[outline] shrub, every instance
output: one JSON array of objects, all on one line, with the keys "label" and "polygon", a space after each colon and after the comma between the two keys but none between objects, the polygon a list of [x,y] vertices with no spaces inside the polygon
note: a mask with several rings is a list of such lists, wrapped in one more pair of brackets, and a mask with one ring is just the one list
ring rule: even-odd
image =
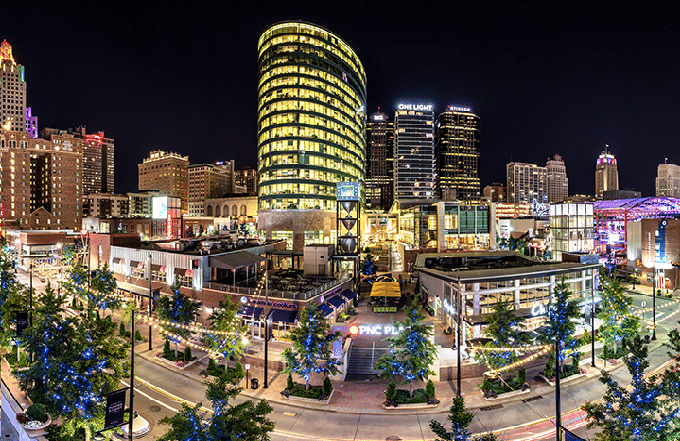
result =
[{"label": "shrub", "polygon": [[516,375],[515,380],[516,385],[521,387],[525,382],[526,384],[526,370],[524,366],[521,366],[518,371]]},{"label": "shrub", "polygon": [[44,404],[38,403],[33,403],[26,411],[26,415],[28,419],[32,421],[36,421],[45,422],[47,419],[47,414],[46,409]]},{"label": "shrub", "polygon": [[211,373],[214,371],[215,371],[217,365],[214,359],[210,358],[208,364],[207,372]]},{"label": "shrub", "polygon": [[127,332],[125,326],[123,322],[121,322],[119,328],[119,335],[123,337],[125,337],[127,336]]},{"label": "shrub", "polygon": [[585,331],[581,339],[581,346],[584,346],[590,343],[591,343],[590,333]]},{"label": "shrub", "polygon": [[192,359],[191,349],[188,345],[184,350],[184,361],[191,361]]},{"label": "shrub", "polygon": [[326,397],[330,396],[331,393],[333,389],[332,383],[329,377],[325,377],[323,384],[322,391],[323,389],[323,395],[327,396]]},{"label": "shrub", "polygon": [[417,389],[413,391],[412,396],[410,400],[410,403],[427,403],[428,401],[428,397],[425,389]]},{"label": "shrub", "polygon": [[492,383],[490,379],[486,377],[485,376],[481,385],[480,384],[480,389],[484,391],[487,391],[492,389]]},{"label": "shrub", "polygon": [[241,363],[237,361],[235,364],[234,371],[234,376],[238,378],[239,380],[245,376],[245,371],[242,364]]},{"label": "shrub", "polygon": [[408,390],[402,389],[398,389],[396,390],[396,394],[395,401],[399,404],[404,404],[410,402],[410,394]]},{"label": "shrub", "polygon": [[135,340],[138,341],[142,341],[144,339],[139,329],[138,328],[135,332]]},{"label": "shrub", "polygon": [[431,379],[429,380],[428,381],[426,387],[426,394],[428,398],[434,398],[435,396],[435,387],[434,383]]},{"label": "shrub", "polygon": [[172,353],[169,340],[166,340],[164,344],[163,350],[163,354],[166,359],[168,355]]},{"label": "shrub", "polygon": [[18,363],[18,367],[27,367],[30,365],[27,354],[25,351],[19,354]]},{"label": "shrub", "polygon": [[293,389],[295,384],[294,383],[292,378],[292,374],[289,373],[287,380],[286,387],[289,391]]},{"label": "shrub", "polygon": [[389,383],[385,392],[385,397],[387,401],[392,401],[396,399],[396,385],[393,381]]}]

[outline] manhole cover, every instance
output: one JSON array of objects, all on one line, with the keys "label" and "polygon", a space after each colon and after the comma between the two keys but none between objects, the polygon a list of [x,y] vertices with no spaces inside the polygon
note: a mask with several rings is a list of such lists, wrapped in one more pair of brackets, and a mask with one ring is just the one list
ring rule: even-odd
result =
[{"label": "manhole cover", "polygon": [[153,405],[149,407],[149,411],[154,412],[159,412],[161,411],[161,407],[157,405]]}]

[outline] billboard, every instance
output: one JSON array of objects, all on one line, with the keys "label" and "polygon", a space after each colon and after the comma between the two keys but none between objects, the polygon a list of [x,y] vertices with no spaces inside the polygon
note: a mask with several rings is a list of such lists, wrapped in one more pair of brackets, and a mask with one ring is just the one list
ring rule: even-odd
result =
[{"label": "billboard", "polygon": [[337,182],[337,201],[360,201],[359,186],[359,182]]},{"label": "billboard", "polygon": [[162,196],[160,197],[152,197],[152,219],[167,219],[168,203],[168,196]]}]

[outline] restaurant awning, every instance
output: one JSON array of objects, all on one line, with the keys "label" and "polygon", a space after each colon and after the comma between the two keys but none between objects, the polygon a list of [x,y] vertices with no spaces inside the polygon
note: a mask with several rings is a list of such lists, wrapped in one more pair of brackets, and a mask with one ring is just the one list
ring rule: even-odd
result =
[{"label": "restaurant awning", "polygon": [[136,269],[138,266],[140,262],[132,260],[131,259],[130,264],[131,268]]},{"label": "restaurant awning", "polygon": [[[134,295],[138,295],[148,297],[149,295],[149,291],[148,287],[145,288],[125,282],[117,281],[116,283],[118,289],[130,294]],[[161,291],[158,289],[153,289],[152,294]]]},{"label": "restaurant awning", "polygon": [[122,258],[116,257],[115,256],[112,260],[113,265],[114,264],[116,264],[120,263],[121,259]]},{"label": "restaurant awning", "polygon": [[352,291],[348,289],[347,289],[342,292],[340,294],[348,300],[352,300],[357,297],[357,293]]},{"label": "restaurant awning", "polygon": [[346,299],[343,297],[338,295],[338,296],[331,297],[331,298],[327,300],[327,303],[336,308],[339,308],[346,303]]},{"label": "restaurant awning", "polygon": [[401,295],[400,287],[398,282],[375,282],[372,286],[370,297],[400,297]]},{"label": "restaurant awning", "polygon": [[239,251],[210,257],[209,262],[210,267],[224,269],[232,270],[253,265],[266,260],[265,258],[246,251]]},{"label": "restaurant awning", "polygon": [[325,317],[333,313],[333,310],[328,305],[324,304],[320,304],[319,307],[323,312]]},{"label": "restaurant awning", "polygon": [[287,310],[275,308],[271,310],[271,317],[273,322],[293,323],[297,320],[298,310]]}]

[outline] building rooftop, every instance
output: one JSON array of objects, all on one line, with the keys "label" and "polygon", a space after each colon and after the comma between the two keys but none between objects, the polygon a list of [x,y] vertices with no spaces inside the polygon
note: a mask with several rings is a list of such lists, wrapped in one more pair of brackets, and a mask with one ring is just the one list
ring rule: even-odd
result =
[{"label": "building rooftop", "polygon": [[670,217],[675,217],[680,216],[680,199],[671,197],[647,197],[643,198],[604,200],[594,202],[594,212],[600,216],[622,218],[626,217],[628,221],[635,221],[643,218]]}]

